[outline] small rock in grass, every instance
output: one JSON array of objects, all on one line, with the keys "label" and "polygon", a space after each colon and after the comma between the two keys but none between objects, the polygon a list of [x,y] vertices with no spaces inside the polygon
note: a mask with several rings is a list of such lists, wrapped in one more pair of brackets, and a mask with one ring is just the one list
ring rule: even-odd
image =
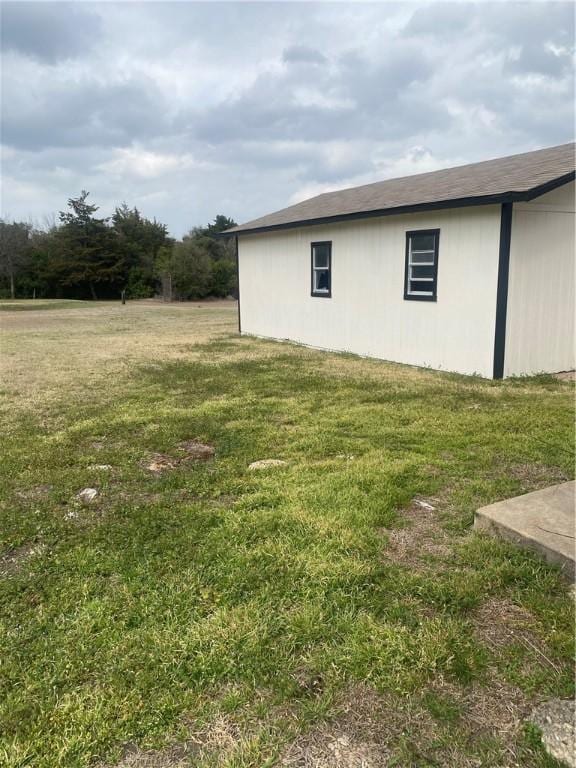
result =
[{"label": "small rock in grass", "polygon": [[92,471],[108,471],[112,469],[112,465],[108,464],[92,464],[88,466],[88,469]]},{"label": "small rock in grass", "polygon": [[435,507],[427,502],[422,500],[416,499],[415,498],[414,503],[415,504],[421,508],[430,511],[434,511]]},{"label": "small rock in grass", "polygon": [[98,495],[97,489],[93,488],[85,488],[77,494],[76,498],[82,502],[86,504],[90,503],[95,500]]},{"label": "small rock in grass", "polygon": [[267,469],[271,467],[282,466],[288,465],[286,461],[278,459],[265,459],[257,461],[251,463],[248,467],[249,470],[258,470]]},{"label": "small rock in grass", "polygon": [[572,768],[576,768],[576,744],[575,725],[576,705],[573,700],[554,699],[539,705],[534,711],[530,719],[541,731],[543,744],[550,755],[558,760],[563,761]]},{"label": "small rock in grass", "polygon": [[354,460],[355,456],[351,454],[340,454],[336,455],[336,458],[339,459],[350,461]]}]

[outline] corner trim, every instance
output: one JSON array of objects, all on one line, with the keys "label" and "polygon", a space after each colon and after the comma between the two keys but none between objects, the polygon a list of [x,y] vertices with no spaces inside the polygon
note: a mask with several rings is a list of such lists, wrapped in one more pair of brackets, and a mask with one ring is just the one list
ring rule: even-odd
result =
[{"label": "corner trim", "polygon": [[237,284],[238,298],[238,333],[241,334],[241,322],[240,299],[240,282],[239,259],[239,240],[237,234],[235,237],[235,245],[236,267]]},{"label": "corner trim", "polygon": [[498,273],[494,346],[493,379],[502,379],[504,374],[508,290],[509,280],[509,270],[511,237],[513,202],[502,203],[501,214]]}]

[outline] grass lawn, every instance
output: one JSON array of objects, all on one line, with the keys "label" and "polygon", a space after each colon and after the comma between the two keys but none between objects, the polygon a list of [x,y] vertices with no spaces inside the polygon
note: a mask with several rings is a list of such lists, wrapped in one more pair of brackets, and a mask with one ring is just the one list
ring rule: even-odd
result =
[{"label": "grass lawn", "polygon": [[[280,766],[351,768],[383,766],[556,766],[543,752],[536,731],[522,723],[534,704],[548,697],[573,695],[573,600],[558,573],[533,556],[471,531],[474,510],[480,505],[573,477],[573,388],[548,376],[495,383],[236,336],[236,306],[220,302],[201,305],[106,304],[72,303],[49,311],[2,312],[2,474],[0,520],[0,763],[7,766],[129,768]],[[214,459],[194,462],[182,444],[195,439],[215,448]],[[287,465],[249,472],[248,463],[271,457]],[[98,489],[97,499],[85,506],[74,497],[85,486]],[[154,460],[165,469],[153,473],[147,467]]]},{"label": "grass lawn", "polygon": [[73,308],[88,304],[88,302],[77,300],[48,300],[44,299],[26,300],[0,300],[0,311],[6,311],[10,312],[19,311],[33,311],[58,309]]}]

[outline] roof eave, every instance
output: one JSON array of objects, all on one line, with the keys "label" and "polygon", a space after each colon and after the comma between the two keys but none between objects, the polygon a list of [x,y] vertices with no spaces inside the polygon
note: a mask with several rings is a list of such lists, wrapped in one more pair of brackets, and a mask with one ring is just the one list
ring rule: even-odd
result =
[{"label": "roof eave", "polygon": [[371,210],[310,219],[304,219],[291,222],[256,227],[238,228],[221,232],[220,237],[228,237],[251,234],[256,234],[275,231],[342,222],[424,211],[497,204],[516,202],[527,202],[568,183],[575,180],[576,172],[572,171],[559,177],[526,191],[511,191],[494,195],[488,195],[458,198]]}]

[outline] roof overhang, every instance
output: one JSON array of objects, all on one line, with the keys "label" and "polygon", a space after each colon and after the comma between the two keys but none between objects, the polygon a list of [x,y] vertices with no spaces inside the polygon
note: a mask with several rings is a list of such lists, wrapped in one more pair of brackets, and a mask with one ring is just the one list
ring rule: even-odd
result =
[{"label": "roof overhang", "polygon": [[528,202],[576,179],[576,172],[572,171],[529,190],[520,192],[512,191],[495,195],[476,196],[421,203],[373,210],[339,214],[331,216],[290,222],[258,227],[250,227],[226,231],[219,233],[218,237],[231,237],[328,224],[387,216],[435,210],[517,202]]}]

